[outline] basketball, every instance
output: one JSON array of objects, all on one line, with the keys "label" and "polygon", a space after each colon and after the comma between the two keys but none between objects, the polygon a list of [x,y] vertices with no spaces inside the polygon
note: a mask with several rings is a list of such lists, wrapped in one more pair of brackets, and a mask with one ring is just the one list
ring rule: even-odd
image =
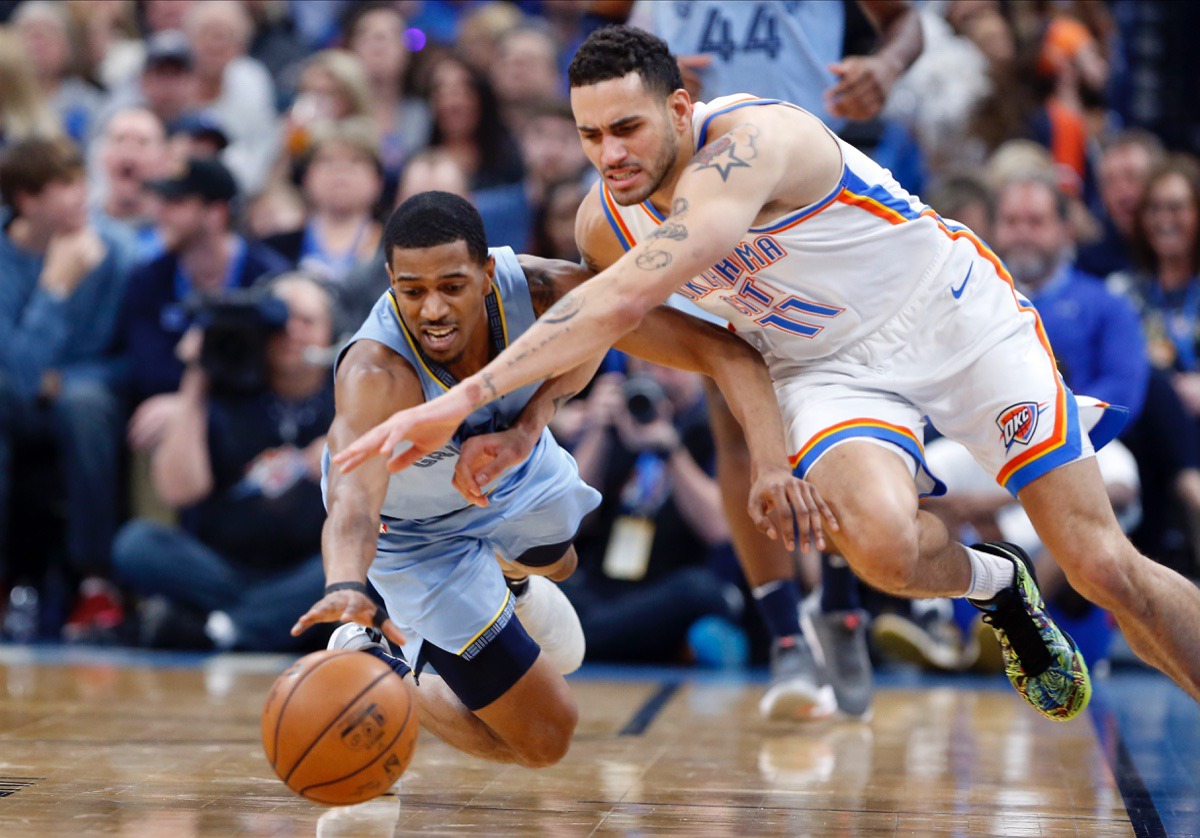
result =
[{"label": "basketball", "polygon": [[358,650],[319,651],[301,658],[276,679],[266,699],[261,722],[263,749],[276,774],[292,791],[324,805],[345,805],[363,802],[386,792],[404,772],[413,756],[419,726],[408,692],[401,679],[383,662]]}]

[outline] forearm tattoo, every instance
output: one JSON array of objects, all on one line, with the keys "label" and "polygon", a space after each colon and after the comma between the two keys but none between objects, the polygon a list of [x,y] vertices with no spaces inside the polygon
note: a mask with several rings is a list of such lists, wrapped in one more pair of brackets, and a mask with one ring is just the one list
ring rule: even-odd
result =
[{"label": "forearm tattoo", "polygon": [[668,253],[662,250],[651,249],[643,252],[638,255],[635,262],[638,268],[648,271],[661,269],[668,265],[673,261],[673,257]]},{"label": "forearm tattoo", "polygon": [[541,322],[553,324],[563,323],[572,319],[581,311],[583,303],[583,298],[581,294],[568,294],[556,303],[540,318]]}]

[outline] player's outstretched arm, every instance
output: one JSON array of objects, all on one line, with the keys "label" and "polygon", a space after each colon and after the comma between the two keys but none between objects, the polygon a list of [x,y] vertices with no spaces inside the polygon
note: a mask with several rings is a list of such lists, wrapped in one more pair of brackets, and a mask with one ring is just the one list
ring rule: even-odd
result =
[{"label": "player's outstretched arm", "polygon": [[[321,536],[327,593],[291,629],[295,636],[317,622],[348,621],[380,627],[391,642],[404,644],[404,638],[386,614],[364,591],[368,569],[375,555],[380,525],[380,516],[390,476],[382,460],[377,460],[348,475],[332,467],[327,476],[327,516]],[[414,406],[423,400],[420,384],[410,366],[385,347],[372,341],[360,341],[350,348],[338,369],[335,390],[337,411],[326,440],[332,456],[397,409]]]},{"label": "player's outstretched arm", "polygon": [[671,214],[652,235],[590,281],[570,292],[483,370],[436,399],[392,417],[339,454],[335,461],[344,469],[353,469],[370,457],[391,452],[400,441],[409,440],[414,446],[389,460],[389,468],[397,471],[444,444],[470,411],[521,386],[563,373],[593,358],[637,326],[648,311],[668,298],[680,285],[726,255],[734,247],[774,193],[788,162],[789,152],[765,139],[759,126],[749,121],[733,127],[697,152],[676,187]]}]

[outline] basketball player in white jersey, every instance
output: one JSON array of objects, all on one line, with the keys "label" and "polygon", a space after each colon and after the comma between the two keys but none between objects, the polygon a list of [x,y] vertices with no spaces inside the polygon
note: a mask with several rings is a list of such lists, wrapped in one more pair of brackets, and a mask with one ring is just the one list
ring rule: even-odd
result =
[{"label": "basketball player in white jersey", "polygon": [[[696,70],[702,98],[708,101],[752,89],[761,97],[790,102],[818,116],[837,132],[847,119],[868,120],[878,116],[895,81],[918,58],[923,46],[917,10],[909,0],[864,0],[836,2],[728,2],[724,0],[644,0],[632,5],[630,22],[662,38],[678,59],[689,93],[689,69]],[[821,555],[819,593],[805,600],[801,622],[797,561],[779,542],[765,538],[744,513],[749,477],[747,448],[738,424],[714,387],[706,383],[718,476],[735,551],[771,639],[771,681],[760,700],[760,713],[769,719],[821,718],[837,710],[848,718],[869,718],[873,696],[872,670],[867,645],[868,616],[859,597],[860,583],[839,554]],[[581,250],[593,256],[597,272],[622,254],[620,231],[593,223],[601,205],[594,194],[580,220],[580,231],[591,240],[579,242]],[[879,35],[871,55],[847,54],[868,22]],[[700,317],[695,306],[684,302],[680,308]]]},{"label": "basketball player in white jersey", "polygon": [[562,300],[485,368],[435,400],[394,415],[339,454],[337,464],[348,470],[379,454],[396,470],[443,446],[469,412],[529,382],[572,370],[638,324],[647,311],[677,291],[729,320],[734,330],[763,353],[772,374],[795,467],[826,499],[841,526],[832,538],[860,577],[884,591],[908,597],[965,596],[995,628],[1011,683],[1041,714],[1058,721],[1076,717],[1089,702],[1091,683],[1083,657],[1046,614],[1027,555],[1007,542],[962,546],[935,517],[919,509],[919,497],[943,489],[924,464],[920,437],[925,415],[948,437],[960,442],[1023,504],[1040,537],[1076,590],[1114,615],[1134,650],[1200,700],[1200,591],[1178,574],[1141,556],[1120,531],[1092,455],[1094,445],[1111,439],[1122,422],[1094,402],[1080,406],[1060,378],[1036,313],[1016,292],[1002,263],[967,228],[939,217],[883,170],[796,106],[748,96],[693,106],[665,43],[637,29],[615,28],[597,31],[579,48],[570,68],[572,105],[585,149],[604,178],[606,212],[662,220],[623,256]]}]

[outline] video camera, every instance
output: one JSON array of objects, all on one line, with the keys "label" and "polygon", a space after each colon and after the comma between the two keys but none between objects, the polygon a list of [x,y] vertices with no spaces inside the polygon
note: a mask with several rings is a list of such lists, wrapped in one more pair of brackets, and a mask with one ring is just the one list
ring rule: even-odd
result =
[{"label": "video camera", "polygon": [[244,396],[256,394],[266,389],[268,383],[267,346],[272,335],[286,328],[289,313],[285,303],[265,289],[231,289],[218,296],[192,299],[187,306],[190,322],[204,332],[199,362],[209,377],[211,390],[215,395]]}]

